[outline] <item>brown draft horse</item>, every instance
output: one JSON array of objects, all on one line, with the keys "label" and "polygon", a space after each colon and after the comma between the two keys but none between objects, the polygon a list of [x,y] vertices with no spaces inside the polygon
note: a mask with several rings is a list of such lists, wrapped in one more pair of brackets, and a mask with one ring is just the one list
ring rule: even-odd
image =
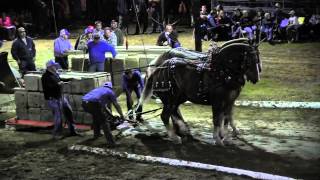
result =
[{"label": "brown draft horse", "polygon": [[[183,118],[179,109],[179,105],[183,103],[187,100],[197,104],[212,105],[214,130],[213,135],[217,145],[223,145],[223,141],[225,136],[224,129],[229,123],[232,128],[234,133],[238,133],[232,117],[232,110],[236,99],[239,95],[246,80],[255,84],[260,80],[261,65],[259,57],[259,52],[257,46],[250,45],[246,43],[241,43],[233,42],[222,47],[219,52],[211,55],[210,62],[191,63],[183,58],[173,58],[166,60],[151,73],[148,78],[142,95],[139,101],[139,105],[142,105],[153,93],[159,97],[163,104],[163,109],[161,114],[161,118],[167,130],[169,137],[175,140],[179,140],[181,136],[184,140],[191,137],[189,129]],[[169,120],[171,116],[174,130],[169,127]]]}]

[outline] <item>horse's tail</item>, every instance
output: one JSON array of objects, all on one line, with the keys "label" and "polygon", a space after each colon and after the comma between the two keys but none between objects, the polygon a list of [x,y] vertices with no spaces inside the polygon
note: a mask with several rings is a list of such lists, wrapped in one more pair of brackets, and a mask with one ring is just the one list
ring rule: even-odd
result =
[{"label": "horse's tail", "polygon": [[136,111],[137,111],[139,107],[143,105],[143,103],[151,97],[153,90],[153,76],[154,76],[152,72],[147,79],[147,80],[144,87],[143,91],[138,103]]}]

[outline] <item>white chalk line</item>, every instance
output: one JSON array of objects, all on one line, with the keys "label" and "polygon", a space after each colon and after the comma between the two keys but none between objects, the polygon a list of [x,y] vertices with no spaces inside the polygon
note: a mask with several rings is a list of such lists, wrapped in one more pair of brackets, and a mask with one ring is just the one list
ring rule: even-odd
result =
[{"label": "white chalk line", "polygon": [[282,176],[259,172],[235,168],[226,167],[222,166],[208,164],[196,162],[168,158],[148,156],[140,155],[136,154],[132,154],[125,152],[119,152],[109,149],[100,148],[92,147],[81,145],[73,145],[68,148],[68,149],[72,151],[81,151],[88,152],[100,155],[106,155],[119,157],[142,162],[157,163],[166,164],[166,165],[182,167],[187,167],[199,169],[210,170],[214,170],[220,172],[238,175],[242,175],[257,179],[270,180],[294,180],[293,178]]},{"label": "white chalk line", "polygon": [[[308,102],[290,101],[255,101],[241,100],[237,100],[239,101],[235,101],[235,106],[246,106],[250,107],[269,108],[288,108],[307,109],[320,109],[320,102]],[[159,104],[161,104],[162,103],[160,99],[156,99],[156,103]],[[190,104],[190,102],[189,102],[185,104]]]}]

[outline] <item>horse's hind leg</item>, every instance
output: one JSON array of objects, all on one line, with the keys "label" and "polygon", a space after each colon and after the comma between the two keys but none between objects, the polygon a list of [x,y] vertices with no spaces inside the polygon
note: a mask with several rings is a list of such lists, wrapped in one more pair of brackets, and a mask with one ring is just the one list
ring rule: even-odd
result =
[{"label": "horse's hind leg", "polygon": [[178,107],[179,106],[177,106],[172,113],[172,116],[171,116],[175,132],[181,137],[182,137],[182,140],[185,141],[192,139],[192,134],[191,136],[190,130],[186,122],[185,122],[183,117]]},{"label": "horse's hind leg", "polygon": [[169,105],[164,104],[163,107],[162,113],[161,114],[161,118],[164,124],[168,134],[169,138],[173,140],[174,143],[181,143],[181,140],[170,126],[169,124],[169,120],[172,113],[172,109],[173,110],[171,106]]},{"label": "horse's hind leg", "polygon": [[213,122],[214,126],[213,137],[216,141],[216,144],[219,145],[223,146],[224,145],[223,141],[224,133],[224,114],[222,110],[218,110],[217,108],[213,108]]}]

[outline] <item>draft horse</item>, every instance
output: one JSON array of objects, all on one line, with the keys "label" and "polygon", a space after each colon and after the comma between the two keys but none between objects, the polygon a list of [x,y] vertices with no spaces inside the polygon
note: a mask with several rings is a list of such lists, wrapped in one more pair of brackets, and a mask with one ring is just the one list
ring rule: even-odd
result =
[{"label": "draft horse", "polygon": [[[190,101],[196,104],[211,105],[212,107],[214,128],[212,133],[217,145],[224,145],[223,141],[225,136],[224,129],[229,123],[232,128],[234,133],[238,133],[232,117],[232,111],[235,101],[238,97],[242,88],[245,84],[246,80],[255,84],[260,80],[261,65],[257,46],[250,45],[246,43],[234,43],[228,44],[220,49],[218,53],[212,54],[208,62],[199,61],[198,63],[191,62],[182,58],[173,58],[166,60],[160,65],[155,68],[148,78],[138,105],[141,105],[153,94],[159,97],[163,104],[163,109],[161,114],[161,118],[167,130],[169,137],[176,140],[182,138],[182,140],[192,137],[190,131],[181,114],[179,106],[186,101]],[[171,117],[174,130],[170,128],[169,123],[170,116]]]}]

